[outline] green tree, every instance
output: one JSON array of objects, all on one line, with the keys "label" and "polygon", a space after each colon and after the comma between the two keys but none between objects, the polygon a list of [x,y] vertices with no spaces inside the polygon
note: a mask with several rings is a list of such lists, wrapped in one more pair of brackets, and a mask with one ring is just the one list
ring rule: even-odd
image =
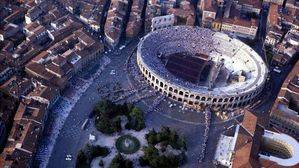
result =
[{"label": "green tree", "polygon": [[126,128],[131,129],[135,129],[133,130],[139,131],[143,129],[144,127],[145,129],[145,125],[144,118],[142,112],[139,108],[136,107],[135,106],[129,114],[128,119],[129,120],[126,126]]},{"label": "green tree", "polygon": [[88,160],[84,152],[82,151],[84,150],[80,150],[77,155],[76,164],[76,168],[88,168],[89,165],[87,160]]},{"label": "green tree", "polygon": [[125,159],[123,157],[119,152],[112,160],[110,164],[109,168],[133,168],[133,164],[132,161]]}]

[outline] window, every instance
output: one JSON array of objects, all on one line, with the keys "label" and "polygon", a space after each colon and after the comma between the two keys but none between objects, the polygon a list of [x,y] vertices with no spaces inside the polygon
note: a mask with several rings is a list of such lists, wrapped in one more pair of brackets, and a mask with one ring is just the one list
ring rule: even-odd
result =
[{"label": "window", "polygon": [[234,99],[234,97],[231,97],[229,101],[232,102]]},{"label": "window", "polygon": [[189,97],[189,93],[187,92],[185,92],[185,97]]},{"label": "window", "polygon": [[228,102],[228,98],[226,98],[225,97],[224,102]]}]

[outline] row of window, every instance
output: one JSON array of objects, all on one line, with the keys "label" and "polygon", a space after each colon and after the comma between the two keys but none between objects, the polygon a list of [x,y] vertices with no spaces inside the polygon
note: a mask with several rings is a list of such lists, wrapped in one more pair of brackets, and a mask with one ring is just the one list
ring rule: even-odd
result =
[{"label": "row of window", "polygon": [[[258,92],[258,90],[250,94],[241,96],[242,97],[234,97],[218,98],[214,98],[203,96],[196,95],[192,94],[190,96],[188,92],[184,92],[167,85],[160,81],[148,71],[140,63],[140,67],[142,68],[143,73],[145,77],[151,85],[161,92],[164,91],[164,94],[178,101],[184,101],[191,105],[196,104],[200,102],[212,103],[217,104],[215,103],[221,104],[219,103],[230,104],[234,104],[231,102],[235,102],[238,101],[240,102],[231,106],[235,106],[234,107],[240,106],[244,106],[248,104],[253,101],[253,96],[255,96]],[[188,103],[186,99],[190,99]],[[178,94],[179,95],[178,97],[174,96]],[[166,91],[168,91],[168,95],[167,93]],[[176,93],[173,95],[171,94]]]}]

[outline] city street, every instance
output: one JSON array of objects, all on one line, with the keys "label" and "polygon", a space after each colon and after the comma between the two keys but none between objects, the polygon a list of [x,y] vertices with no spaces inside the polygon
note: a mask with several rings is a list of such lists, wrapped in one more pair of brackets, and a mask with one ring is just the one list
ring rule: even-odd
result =
[{"label": "city street", "polygon": [[[70,154],[75,158],[77,152],[82,146],[88,142],[88,136],[93,130],[93,122],[89,121],[87,128],[85,131],[81,129],[81,126],[88,117],[94,106],[100,99],[100,95],[98,92],[98,85],[111,84],[117,81],[122,82],[122,86],[126,86],[126,77],[124,69],[124,62],[126,58],[127,54],[129,54],[131,50],[135,46],[137,42],[133,42],[133,43],[124,49],[119,54],[117,50],[112,53],[106,53],[111,60],[111,62],[105,69],[98,78],[95,78],[93,82],[81,96],[71,110],[68,116],[65,121],[63,126],[56,140],[56,142],[47,167],[74,167],[75,159],[68,161],[65,160],[66,155]],[[110,72],[115,69],[115,75],[111,75]]]},{"label": "city street", "polygon": [[[130,86],[125,69],[125,65],[127,58],[131,53],[133,49],[137,44],[138,40],[135,40],[126,47],[125,49],[105,54],[105,55],[111,59],[111,63],[106,67],[98,77],[96,77],[82,95],[80,96],[71,109],[60,109],[63,110],[70,110],[69,114],[66,119],[58,135],[51,154],[49,160],[42,160],[44,167],[52,168],[57,167],[74,167],[75,163],[76,154],[81,147],[88,143],[88,137],[90,133],[96,134],[96,131],[93,126],[93,121],[90,119],[85,130],[80,129],[82,125],[88,117],[94,106],[101,98],[100,94],[98,91],[99,86],[107,85],[112,85],[118,82],[120,83],[123,89],[130,89]],[[198,158],[203,144],[204,124],[200,124],[188,123],[163,115],[163,108],[161,111],[157,110],[146,114],[146,124],[148,129],[154,128],[158,129],[162,126],[168,126],[175,129],[185,137],[187,141],[187,146],[188,150],[187,154],[188,158],[188,163],[183,167],[193,167],[198,165]],[[211,132],[208,134],[215,138],[220,135],[221,131],[225,129],[224,125],[230,125],[230,121],[223,124],[221,123],[211,124]],[[95,67],[79,75],[74,80],[74,85],[76,85],[76,80],[79,79],[82,81],[89,81],[89,73],[92,73],[96,67]],[[213,145],[209,145],[207,148],[208,154],[205,160],[211,161],[213,156],[213,150],[215,150],[215,143],[218,141],[213,141]],[[149,107],[142,101],[136,104],[145,110]],[[68,99],[68,92],[67,90],[63,96],[62,100]],[[66,155],[71,155],[73,159],[71,160],[66,160]],[[72,92],[71,87],[69,92]],[[41,155],[40,158],[44,158]]]}]

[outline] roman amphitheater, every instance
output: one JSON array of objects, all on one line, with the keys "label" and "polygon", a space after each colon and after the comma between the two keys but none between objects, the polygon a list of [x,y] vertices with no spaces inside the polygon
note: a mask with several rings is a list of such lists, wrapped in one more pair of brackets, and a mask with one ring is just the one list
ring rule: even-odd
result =
[{"label": "roman amphitheater", "polygon": [[197,27],[181,26],[176,26],[168,28],[160,29],[152,32],[141,39],[137,49],[137,64],[143,75],[151,86],[163,94],[175,100],[194,107],[203,107],[235,108],[245,106],[254,101],[256,97],[262,90],[266,80],[268,71],[266,65],[258,54],[246,44],[225,34],[207,29]]}]

